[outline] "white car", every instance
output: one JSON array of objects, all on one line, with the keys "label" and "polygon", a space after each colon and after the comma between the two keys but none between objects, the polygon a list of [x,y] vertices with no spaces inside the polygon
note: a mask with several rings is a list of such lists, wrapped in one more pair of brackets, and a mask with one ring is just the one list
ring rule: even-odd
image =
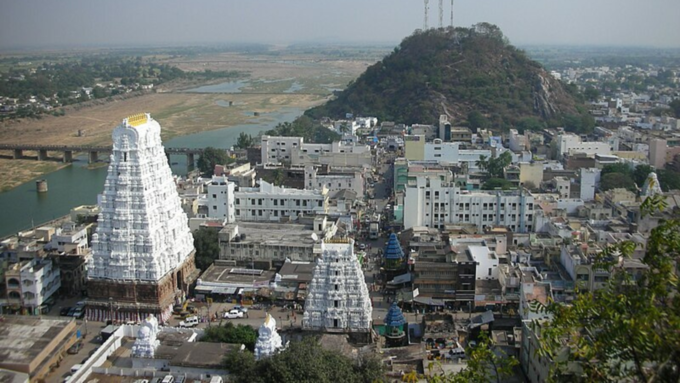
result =
[{"label": "white car", "polygon": [[233,309],[228,312],[224,313],[223,318],[226,319],[231,319],[242,318],[244,317],[244,313],[242,311],[235,309]]},{"label": "white car", "polygon": [[179,327],[184,328],[188,328],[197,326],[199,323],[198,317],[196,316],[190,316],[185,318],[185,320],[180,322]]}]

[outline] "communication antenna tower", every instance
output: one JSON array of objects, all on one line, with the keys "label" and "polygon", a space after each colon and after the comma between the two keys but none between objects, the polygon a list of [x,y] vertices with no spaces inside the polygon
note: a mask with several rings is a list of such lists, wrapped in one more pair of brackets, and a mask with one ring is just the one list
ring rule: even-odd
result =
[{"label": "communication antenna tower", "polygon": [[424,18],[423,29],[426,30],[428,29],[428,14],[429,4],[429,0],[424,0]]},{"label": "communication antenna tower", "polygon": [[438,22],[439,20],[438,26],[439,28],[443,28],[443,15],[444,13],[443,0],[439,0],[438,4],[439,6],[439,17]]},{"label": "communication antenna tower", "polygon": [[450,26],[453,27],[453,12],[454,0],[451,0],[451,7],[450,22]]}]

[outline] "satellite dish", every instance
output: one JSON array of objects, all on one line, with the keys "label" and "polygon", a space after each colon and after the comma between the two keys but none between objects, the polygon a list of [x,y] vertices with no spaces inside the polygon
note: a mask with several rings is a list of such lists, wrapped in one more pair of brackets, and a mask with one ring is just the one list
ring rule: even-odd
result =
[{"label": "satellite dish", "polygon": [[317,240],[318,242],[318,237],[316,233],[312,233],[311,236],[312,240],[316,242]]}]

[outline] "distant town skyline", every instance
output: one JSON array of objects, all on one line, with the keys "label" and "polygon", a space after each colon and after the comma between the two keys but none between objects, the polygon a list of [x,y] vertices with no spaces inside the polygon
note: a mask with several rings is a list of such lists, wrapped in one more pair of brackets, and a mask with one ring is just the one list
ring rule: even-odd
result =
[{"label": "distant town skyline", "polygon": [[[231,0],[204,0],[197,2],[165,0],[99,2],[83,0],[48,1],[44,0],[0,0],[0,49],[67,47],[216,44],[221,43],[254,43],[285,44],[305,42],[340,43],[373,43],[396,44],[415,30],[423,27],[423,0],[347,0],[332,2],[313,0],[291,0],[287,1],[257,0],[247,2]],[[455,0],[454,25],[467,27],[478,22],[487,22],[498,25],[514,45],[590,45],[680,47],[680,25],[676,19],[680,12],[680,0],[652,0],[643,3],[631,0],[582,0],[560,1],[532,0]],[[438,0],[429,0],[429,27],[438,27]],[[450,22],[450,0],[444,0],[443,25],[448,26]]]}]

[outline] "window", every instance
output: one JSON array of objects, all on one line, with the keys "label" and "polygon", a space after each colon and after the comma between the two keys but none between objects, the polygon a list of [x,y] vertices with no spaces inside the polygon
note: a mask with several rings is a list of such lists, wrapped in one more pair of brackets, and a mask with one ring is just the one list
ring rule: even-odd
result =
[{"label": "window", "polygon": [[240,205],[240,199],[238,198],[235,199],[235,204],[238,205]]},{"label": "window", "polygon": [[300,206],[300,200],[296,200],[296,206]]},{"label": "window", "polygon": [[492,274],[492,268],[489,268],[488,271],[488,276],[491,276]]},{"label": "window", "polygon": [[236,209],[235,211],[235,215],[238,215],[236,216],[240,215],[240,209]]},{"label": "window", "polygon": [[216,199],[217,195],[216,197],[216,194],[213,194],[212,197],[214,199]]},{"label": "window", "polygon": [[258,216],[262,216],[263,214],[262,215],[263,211],[262,210],[258,210]]},{"label": "window", "polygon": [[435,154],[434,157],[438,157],[437,158],[442,156],[440,155],[442,154]]},{"label": "window", "polygon": [[278,200],[275,199],[273,200],[274,206],[278,206]]},{"label": "window", "polygon": [[340,301],[336,300],[334,302],[334,307],[337,308],[339,307],[339,302]]},{"label": "window", "polygon": [[262,199],[258,199],[258,205],[260,205],[261,207],[262,203]]},{"label": "window", "polygon": [[217,206],[215,205],[213,205],[213,210],[216,210],[217,208]]}]

